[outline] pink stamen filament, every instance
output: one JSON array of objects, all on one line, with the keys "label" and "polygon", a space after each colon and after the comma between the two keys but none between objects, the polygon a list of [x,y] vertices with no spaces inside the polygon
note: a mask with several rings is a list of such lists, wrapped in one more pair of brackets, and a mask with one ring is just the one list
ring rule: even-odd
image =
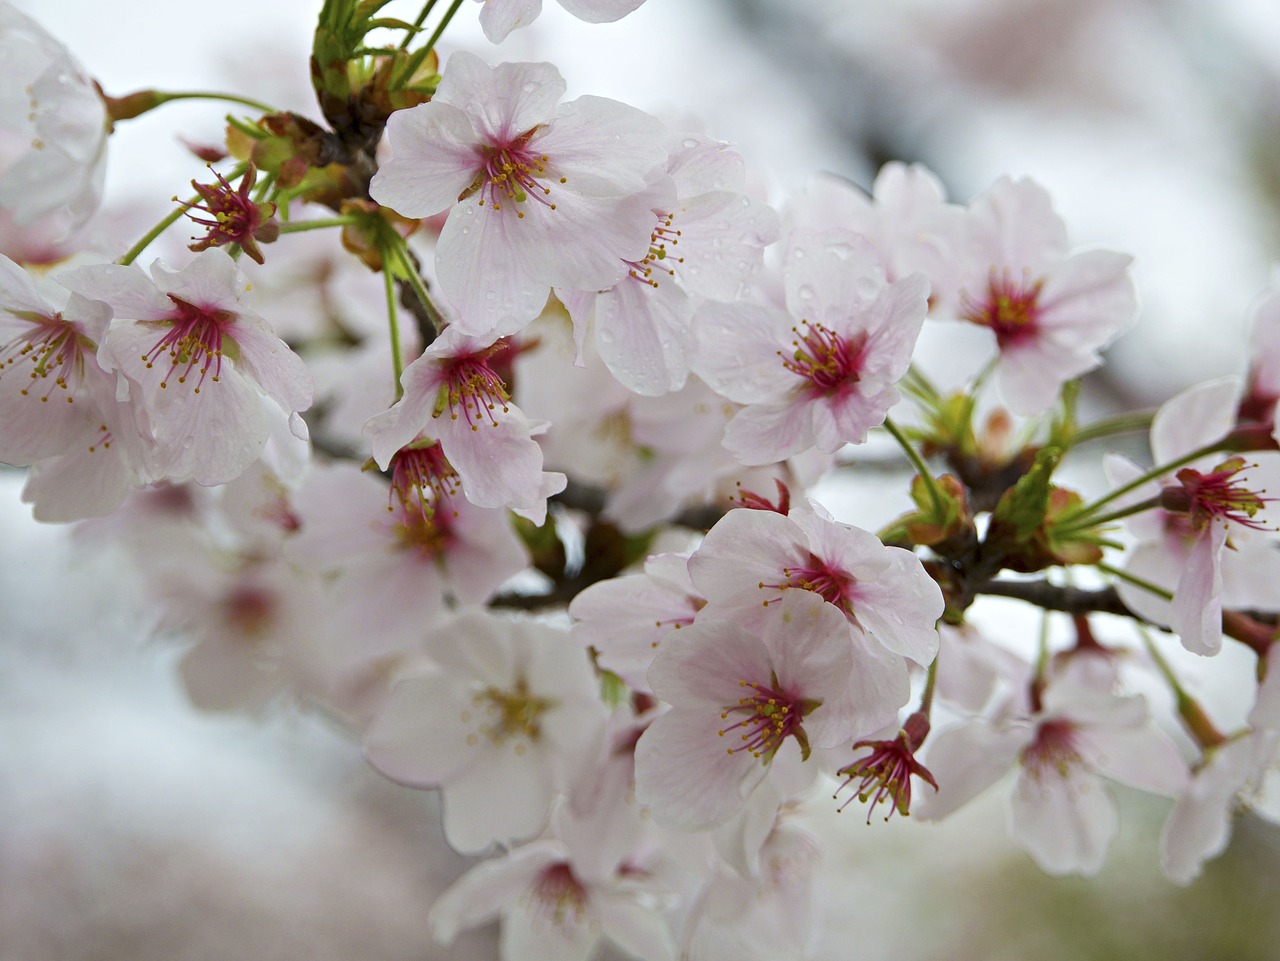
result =
[{"label": "pink stamen filament", "polygon": [[802,713],[800,706],[795,700],[766,686],[741,680],[740,687],[753,692],[739,699],[736,705],[726,707],[719,717],[727,721],[731,715],[743,715],[742,719],[717,732],[722,738],[731,732],[741,730],[738,736],[742,743],[726,750],[730,755],[747,750],[755,758],[771,758],[786,737],[796,734],[801,727]]},{"label": "pink stamen filament", "polygon": [[168,324],[168,329],[152,349],[141,357],[149,370],[167,352],[171,364],[160,384],[160,388],[167,388],[169,379],[179,370],[177,382],[183,385],[192,371],[198,369],[198,379],[193,391],[198,394],[207,376],[212,368],[211,382],[217,383],[220,379],[223,356],[223,328],[233,322],[235,316],[222,310],[194,305],[169,295],[177,309],[174,315],[163,320],[144,322],[150,324]]},{"label": "pink stamen filament", "polygon": [[969,322],[992,329],[1001,348],[1026,340],[1037,332],[1040,312],[1039,299],[1044,280],[1031,281],[1029,271],[1024,270],[1022,278],[1017,280],[1008,268],[993,268],[989,271],[986,296],[976,300],[965,292],[961,297],[962,317]]},{"label": "pink stamen filament", "polygon": [[455,470],[444,455],[441,445],[438,441],[428,446],[403,448],[394,455],[391,464],[391,487],[388,499],[388,511],[394,511],[392,499],[397,499],[404,510],[415,510],[424,514],[424,518],[448,502],[460,490],[460,480]]},{"label": "pink stamen filament", "polygon": [[588,893],[575,876],[568,864],[562,862],[548,867],[539,874],[533,886],[533,898],[555,924],[564,924],[572,916],[573,923],[582,923],[584,916]]},{"label": "pink stamen filament", "polygon": [[839,334],[819,323],[802,321],[800,326],[791,328],[798,338],[792,342],[793,352],[789,358],[780,349],[777,353],[786,369],[811,383],[812,389],[821,394],[831,395],[859,381],[864,349],[867,341],[865,332],[849,337]]},{"label": "pink stamen filament", "polygon": [[[0,349],[0,377],[10,367],[22,362],[30,363],[29,379],[34,383],[47,382],[44,392],[36,391],[34,395],[44,404],[56,390],[67,391],[66,402],[73,403],[73,388],[79,385],[83,375],[84,365],[83,354],[89,347],[70,324],[63,320],[59,314],[51,317],[26,316],[34,325]],[[19,390],[21,396],[33,396],[30,385]]]},{"label": "pink stamen filament", "polygon": [[486,421],[492,425],[497,426],[497,410],[506,413],[509,409],[509,396],[503,379],[488,366],[488,359],[495,350],[506,346],[502,341],[485,351],[452,359],[446,363],[446,378],[432,416],[438,418],[447,408],[453,421],[462,416],[473,430],[478,430],[480,422]]},{"label": "pink stamen filament", "polygon": [[655,270],[666,274],[670,277],[675,278],[675,268],[667,265],[668,259],[671,263],[680,264],[684,262],[684,257],[675,257],[667,251],[668,245],[673,247],[678,244],[683,232],[672,227],[674,214],[658,212],[658,222],[652,231],[650,246],[644,258],[639,262],[625,261],[629,267],[629,276],[655,288],[659,287],[659,281],[652,276]]},{"label": "pink stamen filament", "polygon": [[1225,461],[1208,474],[1189,468],[1180,469],[1176,476],[1180,486],[1166,487],[1161,494],[1161,505],[1172,512],[1189,514],[1191,526],[1195,529],[1202,529],[1211,519],[1219,519],[1257,530],[1271,530],[1270,526],[1254,518],[1265,504],[1277,498],[1264,496],[1267,492],[1246,487],[1240,474],[1252,466],[1238,456]]},{"label": "pink stamen filament", "polygon": [[[557,205],[548,199],[553,189],[538,179],[546,175],[549,158],[545,155],[535,153],[528,147],[535,130],[530,130],[502,146],[483,148],[484,163],[479,174],[480,207],[487,203],[496,211],[501,211],[503,202],[508,200],[518,204],[533,200],[553,211]],[[517,210],[517,218],[524,218],[524,212]],[[566,183],[566,177],[559,177],[559,183]]]},{"label": "pink stamen filament", "polygon": [[1070,722],[1061,720],[1043,722],[1040,726],[1035,740],[1022,751],[1021,763],[1032,777],[1038,779],[1051,769],[1060,777],[1065,777],[1073,765],[1080,763],[1081,757],[1074,743],[1074,728]]}]

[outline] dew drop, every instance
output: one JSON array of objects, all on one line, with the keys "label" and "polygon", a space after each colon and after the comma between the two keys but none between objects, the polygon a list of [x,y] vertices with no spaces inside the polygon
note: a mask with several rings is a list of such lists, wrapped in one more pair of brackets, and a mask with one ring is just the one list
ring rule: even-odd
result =
[{"label": "dew drop", "polygon": [[693,138],[685,138],[682,142],[682,146],[686,149],[693,149],[698,145],[698,141]]},{"label": "dew drop", "polygon": [[804,285],[799,288],[798,293],[800,299],[806,301],[812,301],[815,295],[812,287],[808,285]]},{"label": "dew drop", "polygon": [[525,93],[531,93],[539,89],[540,85],[532,80],[523,82],[522,89]]}]

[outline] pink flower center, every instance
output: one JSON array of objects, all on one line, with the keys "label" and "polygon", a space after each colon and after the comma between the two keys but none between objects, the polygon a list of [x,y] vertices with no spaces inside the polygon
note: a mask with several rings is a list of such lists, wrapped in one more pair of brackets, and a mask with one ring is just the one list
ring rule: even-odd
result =
[{"label": "pink flower center", "polygon": [[1174,513],[1189,515],[1190,526],[1195,530],[1200,530],[1212,520],[1218,519],[1258,530],[1270,529],[1255,517],[1265,504],[1277,498],[1262,496],[1266,491],[1254,491],[1242,483],[1241,473],[1251,467],[1242,457],[1232,457],[1220,464],[1211,472],[1204,473],[1188,467],[1181,470],[1175,475],[1181,486],[1167,486],[1161,493],[1161,506]]},{"label": "pink flower center", "polygon": [[235,322],[234,314],[226,311],[194,305],[169,295],[176,308],[175,313],[167,319],[145,323],[168,325],[168,329],[152,349],[142,357],[149,370],[167,354],[170,366],[160,383],[160,388],[167,388],[169,379],[177,372],[177,384],[185,384],[194,371],[197,377],[193,392],[198,394],[207,374],[214,383],[219,382],[224,351],[223,345],[224,329]]},{"label": "pink flower center", "polygon": [[228,625],[240,639],[261,637],[271,626],[277,614],[277,600],[274,595],[258,587],[250,585],[240,585],[232,590],[222,601],[223,614]]},{"label": "pink flower center", "polygon": [[811,552],[806,563],[802,566],[783,567],[782,572],[784,581],[770,584],[761,581],[758,586],[762,589],[797,589],[811,591],[837,607],[850,618],[854,617],[853,604],[853,591],[857,580],[845,571],[832,567]]},{"label": "pink flower center", "polygon": [[1072,766],[1081,763],[1081,756],[1075,745],[1074,725],[1064,720],[1053,720],[1042,723],[1039,727],[1035,740],[1024,749],[1021,756],[1021,764],[1033,778],[1039,779],[1049,772],[1060,778],[1066,778]]},{"label": "pink flower center", "polygon": [[836,810],[843,811],[855,798],[864,803],[869,802],[867,821],[868,825],[875,808],[882,802],[888,803],[886,823],[895,811],[908,817],[911,798],[911,776],[920,777],[938,790],[937,783],[929,771],[915,759],[914,753],[928,733],[928,721],[918,713],[909,718],[896,739],[875,741],[863,740],[855,743],[853,748],[870,747],[872,752],[838,771],[846,779],[837,789],[833,799],[843,790],[858,782],[851,796]]},{"label": "pink flower center", "polygon": [[504,413],[508,411],[509,396],[504,381],[488,364],[493,354],[509,346],[503,341],[499,341],[489,347],[477,352],[445,359],[442,364],[442,382],[432,416],[437,418],[447,410],[452,420],[464,418],[474,431],[482,421],[497,425],[496,413],[499,409]]},{"label": "pink flower center", "polygon": [[588,893],[576,878],[568,864],[562,862],[546,867],[537,877],[533,886],[533,900],[556,925],[572,920],[574,924],[583,922]]},{"label": "pink flower center", "polygon": [[1044,280],[1031,281],[1026,274],[1019,280],[1014,278],[1010,270],[992,268],[989,273],[986,296],[975,299],[965,293],[962,297],[963,319],[975,324],[989,327],[994,332],[1000,349],[1018,344],[1033,337],[1037,332],[1040,313],[1039,298]]},{"label": "pink flower center", "polygon": [[734,754],[745,751],[756,757],[769,761],[787,737],[795,736],[801,744],[803,753],[808,756],[808,744],[802,728],[802,717],[817,704],[812,702],[805,702],[777,689],[778,683],[775,675],[768,686],[743,680],[738,683],[745,693],[736,705],[726,706],[720,716],[722,721],[736,718],[735,723],[718,731],[719,736],[724,737],[734,732],[741,743],[726,749],[728,754]]},{"label": "pink flower center", "polygon": [[792,329],[798,338],[792,342],[793,352],[789,358],[781,351],[777,352],[787,370],[810,382],[812,392],[827,396],[836,395],[859,381],[866,339],[865,332],[849,337],[836,333],[820,323],[802,321],[800,326]]},{"label": "pink flower center", "polygon": [[[484,162],[476,181],[464,196],[478,191],[481,195],[479,206],[488,204],[496,211],[502,211],[504,203],[524,204],[531,199],[554,211],[556,204],[547,199],[553,190],[540,179],[546,175],[549,158],[530,149],[529,144],[536,129],[521,134],[506,144],[481,148]],[[524,211],[517,210],[517,218],[524,218]],[[559,177],[559,183],[564,184],[567,178]]]},{"label": "pink flower center", "polygon": [[74,403],[72,394],[83,378],[85,353],[94,347],[78,334],[73,324],[66,321],[60,315],[44,316],[24,312],[18,315],[32,325],[0,349],[0,378],[11,368],[20,364],[25,368],[32,383],[19,391],[21,396],[38,398],[44,404],[57,391],[65,392],[66,403]]},{"label": "pink flower center", "polygon": [[659,280],[653,276],[655,272],[664,273],[670,277],[675,277],[675,268],[671,265],[683,263],[685,258],[676,256],[667,249],[678,245],[682,232],[673,227],[674,213],[657,213],[658,220],[652,232],[649,249],[641,262],[627,262],[630,268],[629,276],[655,288],[659,287]]},{"label": "pink flower center", "polygon": [[394,455],[390,464],[391,478],[391,493],[388,503],[388,511],[395,510],[390,499],[396,497],[403,508],[427,512],[436,510],[459,490],[460,481],[456,472],[445,456],[440,443],[438,441],[426,446],[411,446],[403,448]]},{"label": "pink flower center", "polygon": [[[278,233],[278,226],[264,224],[264,217],[273,217],[276,204],[268,202],[260,205],[252,200],[250,194],[256,180],[256,172],[251,165],[242,178],[238,190],[232,188],[229,182],[219,173],[215,172],[217,183],[206,185],[192,181],[192,185],[205,204],[192,204],[184,202],[187,216],[195,223],[208,228],[207,235],[190,249],[197,250],[234,243],[240,244],[251,258],[261,264],[264,260],[255,242],[256,236],[265,241],[274,240]],[[206,217],[196,216],[196,211],[210,215]]]}]

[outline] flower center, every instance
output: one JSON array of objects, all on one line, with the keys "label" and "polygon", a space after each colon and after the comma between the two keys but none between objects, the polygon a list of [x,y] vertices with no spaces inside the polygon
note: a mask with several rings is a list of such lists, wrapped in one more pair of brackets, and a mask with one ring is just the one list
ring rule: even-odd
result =
[{"label": "flower center", "polygon": [[1271,529],[1255,517],[1265,504],[1277,498],[1262,496],[1266,491],[1255,491],[1244,485],[1241,473],[1251,467],[1243,458],[1237,456],[1226,460],[1206,474],[1191,468],[1180,469],[1175,476],[1181,486],[1167,486],[1161,493],[1161,506],[1172,512],[1189,515],[1190,526],[1195,530],[1202,530],[1211,520],[1218,519],[1258,530]]},{"label": "flower center", "polygon": [[744,694],[735,705],[726,706],[720,716],[721,720],[736,718],[735,723],[717,731],[722,738],[734,731],[741,743],[726,749],[730,755],[745,751],[767,763],[788,736],[796,736],[806,759],[809,753],[808,741],[802,726],[802,717],[821,702],[802,701],[778,689],[777,679],[775,675],[768,686],[743,680],[739,682]]},{"label": "flower center", "polygon": [[683,233],[673,227],[674,213],[659,213],[657,222],[651,234],[650,246],[644,258],[639,262],[628,261],[629,268],[629,276],[655,288],[659,287],[659,280],[653,276],[655,272],[663,273],[674,278],[675,274],[674,264],[684,263],[684,259],[668,251],[668,246],[675,247]]},{"label": "flower center", "polygon": [[232,590],[222,601],[223,612],[228,626],[241,638],[259,638],[268,631],[275,619],[277,604],[275,596],[260,588],[248,585],[240,585]]},{"label": "flower center", "polygon": [[1014,278],[1010,270],[992,268],[989,273],[985,297],[974,300],[966,292],[962,296],[963,319],[975,324],[989,327],[995,334],[999,348],[1015,345],[1033,337],[1037,331],[1040,309],[1038,301],[1044,280],[1031,282],[1025,272],[1021,280]]},{"label": "flower center", "polygon": [[868,825],[875,808],[882,802],[888,803],[886,823],[895,811],[908,817],[911,798],[911,775],[920,777],[937,790],[938,786],[932,774],[916,760],[914,754],[928,734],[929,724],[922,713],[910,716],[895,740],[860,740],[853,745],[855,750],[862,747],[870,748],[872,752],[836,772],[846,778],[833,795],[858,782],[851,795],[836,811],[843,811],[855,798],[864,803],[869,802],[867,818]]},{"label": "flower center", "polygon": [[762,589],[797,589],[811,591],[837,607],[849,618],[854,618],[853,601],[853,590],[857,580],[845,571],[830,567],[825,561],[810,552],[806,563],[801,566],[783,567],[782,572],[784,581],[768,584],[762,581],[758,586]]},{"label": "flower center", "polygon": [[234,315],[230,312],[194,305],[169,295],[176,308],[175,313],[165,320],[146,322],[168,325],[168,329],[152,349],[142,357],[149,370],[167,354],[171,366],[160,382],[160,388],[167,388],[169,379],[177,372],[177,384],[184,384],[195,370],[197,377],[193,392],[198,394],[206,376],[213,370],[209,380],[215,383],[219,382],[224,354],[223,332],[225,327],[234,322]]},{"label": "flower center", "polygon": [[[533,696],[529,691],[526,679],[520,676],[511,690],[503,690],[490,686],[472,696],[472,707],[479,716],[479,723],[475,733],[469,734],[466,739],[467,745],[476,745],[482,736],[495,746],[501,746],[511,739],[517,740],[514,750],[518,754],[523,754],[527,748],[527,742],[539,740],[541,732],[541,715],[556,703],[550,699]],[[462,723],[470,723],[475,715],[469,711],[462,714]]]},{"label": "flower center", "polygon": [[1021,763],[1031,776],[1037,780],[1051,772],[1061,778],[1065,778],[1073,765],[1081,763],[1081,757],[1074,743],[1074,728],[1069,722],[1061,720],[1042,722],[1037,732],[1036,739],[1022,751]]},{"label": "flower center", "polygon": [[533,899],[546,913],[557,926],[564,923],[572,917],[573,923],[582,923],[588,894],[574,875],[569,865],[562,862],[547,867],[537,876],[533,886]]},{"label": "flower center", "polygon": [[438,417],[447,410],[452,421],[463,417],[473,431],[478,429],[481,421],[497,424],[496,412],[500,409],[505,414],[508,410],[509,396],[504,381],[488,364],[493,354],[509,346],[505,341],[499,341],[484,350],[447,359],[443,363],[443,382],[439,390],[432,417]]},{"label": "flower center", "polygon": [[460,480],[455,470],[444,455],[441,444],[436,441],[422,446],[408,446],[396,452],[391,461],[391,492],[388,502],[388,511],[395,510],[390,498],[395,497],[404,509],[431,513],[459,491]]},{"label": "flower center", "polygon": [[801,326],[792,328],[798,338],[792,342],[793,352],[789,358],[780,349],[777,353],[786,369],[810,382],[815,393],[831,396],[859,382],[863,351],[867,340],[864,332],[849,338],[836,333],[820,323],[802,321]]},{"label": "flower center", "polygon": [[0,378],[9,369],[20,364],[27,368],[31,384],[20,389],[20,396],[37,398],[45,404],[56,391],[65,392],[66,403],[73,403],[73,394],[84,376],[84,353],[93,350],[93,346],[78,334],[73,325],[59,315],[43,316],[27,312],[19,312],[14,314],[32,325],[0,349]]},{"label": "flower center", "polygon": [[401,503],[401,517],[395,531],[401,550],[416,550],[425,560],[442,558],[454,542],[455,537],[452,528],[453,513],[429,504],[418,495],[412,495],[409,500]]},{"label": "flower center", "polygon": [[[186,208],[186,215],[195,223],[208,228],[207,235],[189,248],[198,251],[232,243],[239,243],[247,255],[260,264],[265,260],[255,241],[271,242],[279,235],[279,227],[272,219],[277,206],[270,202],[259,204],[253,201],[250,194],[256,179],[256,170],[251,164],[241,179],[239,190],[233,189],[225,177],[214,171],[218,183],[205,185],[192,181],[192,186],[205,204],[183,203]],[[197,216],[196,211],[210,215],[206,217]]]},{"label": "flower center", "polygon": [[[483,165],[475,181],[461,199],[478,191],[481,195],[479,206],[489,205],[496,211],[502,211],[504,203],[523,204],[532,199],[552,210],[556,209],[556,204],[547,199],[553,190],[540,179],[546,175],[549,158],[532,150],[529,145],[537,127],[522,134],[503,146],[482,147]],[[517,218],[524,218],[524,211],[517,209]],[[559,177],[559,183],[564,184],[567,178]]]}]

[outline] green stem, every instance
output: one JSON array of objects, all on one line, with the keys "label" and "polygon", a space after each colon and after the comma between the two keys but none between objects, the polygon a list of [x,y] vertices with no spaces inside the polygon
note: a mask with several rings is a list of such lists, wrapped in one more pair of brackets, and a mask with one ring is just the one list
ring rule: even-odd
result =
[{"label": "green stem", "polygon": [[922,714],[926,717],[930,717],[932,703],[936,682],[938,658],[936,656],[927,669],[925,686],[921,696],[921,700],[916,712]]},{"label": "green stem", "polygon": [[280,227],[280,234],[300,232],[312,230],[353,225],[360,223],[359,218],[344,215],[327,218],[318,218],[282,223]]},{"label": "green stem", "polygon": [[407,280],[424,307],[437,335],[447,326],[443,317],[422,280],[409,254],[407,244],[401,236],[388,226],[386,237],[402,267]]},{"label": "green stem", "polygon": [[233,103],[250,107],[265,114],[274,113],[274,108],[247,97],[210,91],[192,91],[172,92],[154,91],[156,106],[173,101],[195,99],[208,100]]},{"label": "green stem", "polygon": [[941,519],[946,516],[942,497],[937,487],[936,482],[920,455],[891,418],[886,417],[884,424],[885,429],[891,434],[906,454],[915,469],[925,482],[932,506],[936,516]]},{"label": "green stem", "polygon": [[1221,439],[1191,452],[1166,464],[1151,468],[1131,481],[1112,491],[1097,501],[1063,517],[1058,526],[1068,525],[1078,527],[1084,524],[1087,518],[1094,514],[1102,507],[1169,472],[1221,450]]},{"label": "green stem", "polygon": [[1177,711],[1185,726],[1203,750],[1225,743],[1226,737],[1217,730],[1204,710],[1184,689],[1168,663],[1158,650],[1148,631],[1138,626],[1138,630],[1150,657],[1174,694]]},{"label": "green stem", "polygon": [[1082,522],[1073,522],[1069,524],[1054,525],[1054,537],[1066,537],[1081,530],[1096,527],[1161,506],[1161,497],[1157,495],[1143,501],[1106,513],[1099,517],[1089,518]]},{"label": "green stem", "polygon": [[[143,251],[170,226],[186,213],[188,206],[197,203],[201,199],[199,195],[193,195],[184,205],[177,208],[159,222],[124,254],[115,262],[119,265],[126,266],[132,264]],[[247,163],[237,164],[227,177],[228,181],[234,181],[243,176],[249,167]],[[177,203],[184,203],[174,196],[173,201]]]},{"label": "green stem", "polygon": [[1141,578],[1135,576],[1125,571],[1114,568],[1104,563],[1098,563],[1097,568],[1101,571],[1169,601],[1173,601],[1173,594],[1169,591]]},{"label": "green stem", "polygon": [[389,325],[394,379],[394,400],[399,401],[403,396],[403,387],[401,380],[404,368],[401,346],[395,280],[388,264],[392,253],[390,245],[383,245],[381,252],[384,263],[383,275]]},{"label": "green stem", "polygon": [[1156,411],[1143,411],[1119,415],[1101,420],[1077,430],[1070,440],[1073,446],[1093,440],[1130,432],[1149,430]]},{"label": "green stem", "polygon": [[[131,265],[143,251],[170,226],[178,220],[187,210],[183,207],[178,207],[158,223],[149,231],[120,258],[115,262],[119,265],[124,266]],[[190,203],[198,202],[200,198],[197,194],[191,198]],[[178,201],[175,196],[174,201]]]},{"label": "green stem", "polygon": [[423,50],[428,51],[434,49],[436,43],[455,14],[462,4],[463,0],[453,0],[451,5],[424,46]]},{"label": "green stem", "polygon": [[413,38],[417,33],[436,4],[438,0],[427,0],[417,17],[413,23],[414,30],[407,31],[405,36],[401,41],[399,45],[399,49],[403,50],[407,49]]}]

